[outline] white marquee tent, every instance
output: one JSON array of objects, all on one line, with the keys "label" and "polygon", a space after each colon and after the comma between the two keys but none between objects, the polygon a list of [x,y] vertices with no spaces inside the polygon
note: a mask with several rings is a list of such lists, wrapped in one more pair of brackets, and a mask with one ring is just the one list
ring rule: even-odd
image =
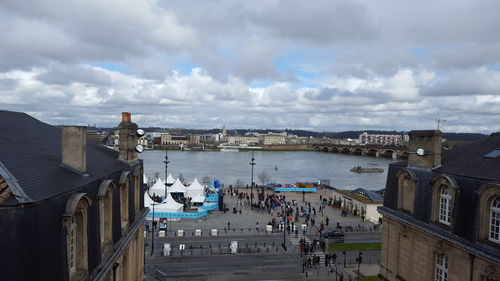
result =
[{"label": "white marquee tent", "polygon": [[173,185],[168,188],[168,193],[186,193],[187,189],[180,181],[178,178],[174,183]]},{"label": "white marquee tent", "polygon": [[195,179],[187,189],[187,193],[186,191],[187,196],[192,198],[191,202],[198,203],[203,203],[205,199],[205,189],[199,182],[195,177]]},{"label": "white marquee tent", "polygon": [[159,178],[155,184],[151,187],[150,188],[148,192],[150,196],[159,196],[163,198],[165,195],[165,183]]}]

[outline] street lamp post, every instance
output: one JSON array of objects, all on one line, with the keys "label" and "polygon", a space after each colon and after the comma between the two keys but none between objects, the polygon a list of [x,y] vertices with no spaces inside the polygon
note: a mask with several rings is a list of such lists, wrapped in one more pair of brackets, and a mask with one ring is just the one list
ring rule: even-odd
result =
[{"label": "street lamp post", "polygon": [[284,218],[283,225],[283,239],[282,246],[285,251],[287,251],[286,242],[286,236],[287,226],[288,220],[287,222],[286,207],[286,202],[284,202],[285,206],[284,207],[283,220]]},{"label": "street lamp post", "polygon": [[153,210],[152,223],[152,228],[151,245],[151,256],[153,256],[154,248],[154,244],[155,226],[154,221],[155,223],[155,219],[154,217],[155,213],[154,209],[155,205],[158,205],[155,203],[150,204],[153,206]]},{"label": "street lamp post", "polygon": [[165,150],[165,161],[163,161],[165,165],[165,199],[167,196],[167,191],[168,183],[167,185],[168,171],[168,165],[170,162],[168,160],[168,152],[169,151]]},{"label": "street lamp post", "polygon": [[254,182],[253,177],[254,165],[256,165],[254,156],[254,152],[252,150],[252,155],[251,162],[249,163],[251,166],[251,197],[250,195],[251,203],[251,209],[253,209],[253,192]]}]

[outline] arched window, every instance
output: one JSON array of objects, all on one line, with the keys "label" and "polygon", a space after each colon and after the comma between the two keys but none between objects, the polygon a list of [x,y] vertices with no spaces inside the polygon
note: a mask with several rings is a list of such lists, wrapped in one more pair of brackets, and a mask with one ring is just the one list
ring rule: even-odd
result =
[{"label": "arched window", "polygon": [[494,242],[496,243],[500,243],[500,198],[495,198],[497,199],[493,200],[490,209],[490,223],[489,240]]},{"label": "arched window", "polygon": [[91,200],[83,193],[78,193],[71,196],[67,203],[66,210],[63,216],[65,219],[67,253],[67,260],[69,276],[69,280],[79,280],[88,276],[88,239],[87,235],[88,223],[88,209],[91,204]]},{"label": "arched window", "polygon": [[411,213],[413,213],[414,201],[416,185],[416,180],[414,175],[407,170],[402,170],[396,175],[398,179],[398,203],[397,205],[398,209]]},{"label": "arched window", "polygon": [[500,249],[500,184],[487,184],[482,187],[479,191],[480,197],[480,218],[479,241],[487,243]]},{"label": "arched window", "polygon": [[451,223],[452,199],[450,187],[446,187],[441,190],[440,194],[439,213],[439,222],[449,225]]},{"label": "arched window", "polygon": [[129,185],[130,181],[126,179],[126,181],[120,188],[120,200],[121,220],[121,225],[122,229],[127,227],[128,226],[129,216],[129,209],[128,211],[129,203]]},{"label": "arched window", "polygon": [[450,226],[454,223],[453,217],[454,209],[455,204],[457,195],[459,191],[459,187],[453,177],[446,175],[441,175],[436,177],[431,181],[432,187],[432,207],[431,220],[432,222]]},{"label": "arched window", "polygon": [[101,252],[103,256],[112,248],[112,219],[113,191],[116,185],[110,180],[104,180],[100,185],[98,193],[99,203],[100,225],[100,230]]}]

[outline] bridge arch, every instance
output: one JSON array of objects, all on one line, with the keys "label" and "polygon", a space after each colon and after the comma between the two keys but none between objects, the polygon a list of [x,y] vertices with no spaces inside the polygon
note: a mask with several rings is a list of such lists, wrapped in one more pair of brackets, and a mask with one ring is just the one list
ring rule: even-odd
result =
[{"label": "bridge arch", "polygon": [[341,147],[343,148],[339,151],[343,154],[350,154],[351,152],[350,148],[346,147]]},{"label": "bridge arch", "polygon": [[357,155],[363,155],[363,151],[362,148],[357,147],[359,148],[355,148],[352,150],[352,154]]},{"label": "bridge arch", "polygon": [[376,157],[378,154],[378,150],[373,148],[371,148],[367,150],[366,153],[367,156],[371,156]]},{"label": "bridge arch", "polygon": [[331,152],[335,153],[339,153],[339,151],[338,147],[332,147],[331,150]]},{"label": "bridge arch", "polygon": [[380,155],[381,157],[388,158],[393,158],[395,151],[391,149],[385,149],[387,150],[383,150],[383,151]]},{"label": "bridge arch", "polygon": [[329,152],[329,151],[328,147],[324,147],[320,149],[322,150],[320,151],[325,152]]}]

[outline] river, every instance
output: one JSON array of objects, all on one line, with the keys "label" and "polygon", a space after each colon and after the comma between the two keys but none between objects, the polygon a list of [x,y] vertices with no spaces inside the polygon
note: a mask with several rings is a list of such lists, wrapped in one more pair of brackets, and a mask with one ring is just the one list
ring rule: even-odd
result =
[{"label": "river", "polygon": [[[332,153],[305,151],[255,151],[254,181],[260,185],[258,175],[265,171],[270,177],[270,182],[285,184],[299,181],[306,182],[316,182],[320,179],[330,180],[330,185],[342,189],[354,189],[360,187],[371,190],[377,190],[385,188],[388,164],[395,161],[390,159]],[[226,185],[234,184],[238,179],[249,185],[251,181],[251,152],[187,151],[168,151],[168,172],[177,178],[180,172],[188,181],[192,181],[195,177],[199,180],[208,175],[212,179],[218,179]],[[164,168],[165,152],[156,150],[146,150],[139,157],[144,160],[145,175],[150,179],[157,171],[164,180]],[[373,167],[384,168],[384,173],[364,173],[360,174],[349,172],[353,166],[368,166],[369,164]]]}]

